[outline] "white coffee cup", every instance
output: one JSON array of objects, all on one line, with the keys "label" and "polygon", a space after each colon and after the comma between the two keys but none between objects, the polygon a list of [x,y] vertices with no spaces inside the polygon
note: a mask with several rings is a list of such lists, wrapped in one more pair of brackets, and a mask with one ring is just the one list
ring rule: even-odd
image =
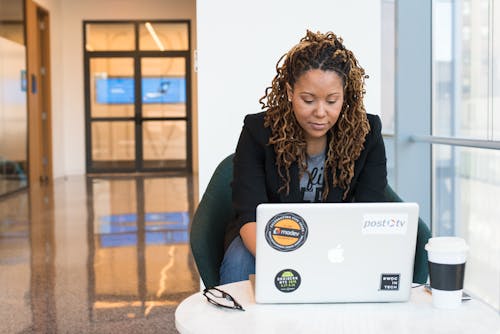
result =
[{"label": "white coffee cup", "polygon": [[429,239],[425,247],[428,253],[429,271],[433,305],[438,308],[456,308],[460,306],[462,301],[462,294],[467,253],[469,248],[464,239],[457,237],[435,237]]}]

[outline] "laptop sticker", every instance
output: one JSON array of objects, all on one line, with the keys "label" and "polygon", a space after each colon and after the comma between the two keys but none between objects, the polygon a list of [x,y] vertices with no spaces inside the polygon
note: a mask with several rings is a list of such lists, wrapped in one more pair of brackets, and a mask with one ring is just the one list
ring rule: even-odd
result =
[{"label": "laptop sticker", "polygon": [[381,276],[380,291],[399,291],[400,274],[388,273],[382,273]]},{"label": "laptop sticker", "polygon": [[408,220],[408,214],[363,214],[362,229],[362,234],[406,234],[407,230]]},{"label": "laptop sticker", "polygon": [[266,240],[271,247],[279,251],[287,252],[295,250],[304,244],[307,238],[308,232],[308,228],[304,219],[300,216],[294,213],[288,212],[280,213],[271,218],[266,225],[265,232]]},{"label": "laptop sticker", "polygon": [[285,293],[293,292],[299,288],[301,282],[301,278],[299,274],[295,270],[291,269],[284,269],[277,274],[275,278],[275,285],[278,290]]}]

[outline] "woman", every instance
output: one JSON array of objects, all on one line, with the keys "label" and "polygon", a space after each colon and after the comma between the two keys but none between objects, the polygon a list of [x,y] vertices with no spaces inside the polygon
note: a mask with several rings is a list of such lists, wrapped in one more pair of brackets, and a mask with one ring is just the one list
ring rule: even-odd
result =
[{"label": "woman", "polygon": [[342,39],[330,32],[325,34],[307,31],[306,36],[278,61],[276,75],[260,101],[263,112],[246,116],[234,157],[233,194],[233,205],[236,215],[226,234],[226,251],[220,271],[221,284],[248,279],[248,275],[255,272],[255,252],[256,208],[259,203],[296,202],[382,202],[387,179],[385,150],[381,132],[381,123],[378,116],[366,114],[363,102],[365,73],[352,52],[345,48]]}]

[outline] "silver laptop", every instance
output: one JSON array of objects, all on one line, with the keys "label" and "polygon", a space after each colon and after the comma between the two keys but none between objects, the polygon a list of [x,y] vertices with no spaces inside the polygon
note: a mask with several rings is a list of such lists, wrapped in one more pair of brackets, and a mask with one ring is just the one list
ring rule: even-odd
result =
[{"label": "silver laptop", "polygon": [[262,204],[257,207],[255,298],[257,303],[316,303],[339,302],[389,302],[406,301],[410,298],[418,222],[419,206],[415,203],[398,203],[326,203]]}]

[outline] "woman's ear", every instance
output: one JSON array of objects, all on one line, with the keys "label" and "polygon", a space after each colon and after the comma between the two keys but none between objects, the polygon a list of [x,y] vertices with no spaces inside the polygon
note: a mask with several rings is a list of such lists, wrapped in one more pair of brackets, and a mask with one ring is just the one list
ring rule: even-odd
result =
[{"label": "woman's ear", "polygon": [[293,92],[292,88],[289,83],[286,83],[286,88],[288,101],[292,101]]}]

